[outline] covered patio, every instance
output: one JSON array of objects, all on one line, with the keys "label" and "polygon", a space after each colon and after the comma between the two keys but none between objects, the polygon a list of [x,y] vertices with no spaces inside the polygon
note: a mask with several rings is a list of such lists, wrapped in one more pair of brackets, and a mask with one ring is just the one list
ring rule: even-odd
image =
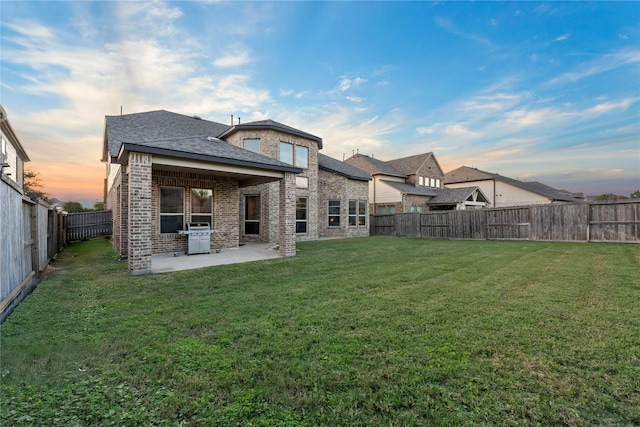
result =
[{"label": "covered patio", "polygon": [[265,243],[247,243],[235,248],[221,249],[219,253],[213,251],[209,254],[202,254],[188,255],[183,252],[156,254],[151,256],[151,273],[160,273],[194,269],[215,266],[273,259],[284,257],[279,252],[276,245]]}]

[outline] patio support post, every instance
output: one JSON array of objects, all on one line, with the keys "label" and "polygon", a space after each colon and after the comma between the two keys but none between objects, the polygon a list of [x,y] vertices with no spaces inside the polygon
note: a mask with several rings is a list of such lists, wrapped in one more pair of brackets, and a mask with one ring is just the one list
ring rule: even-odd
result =
[{"label": "patio support post", "polygon": [[128,210],[128,262],[129,272],[134,275],[145,274],[151,272],[151,263],[152,245],[151,241],[152,177],[152,156],[148,154],[130,152],[128,162],[128,199],[129,203]]},{"label": "patio support post", "polygon": [[295,174],[287,172],[284,178],[279,183],[279,252],[281,256],[295,256],[296,252],[296,238],[295,229],[296,225],[295,198]]}]

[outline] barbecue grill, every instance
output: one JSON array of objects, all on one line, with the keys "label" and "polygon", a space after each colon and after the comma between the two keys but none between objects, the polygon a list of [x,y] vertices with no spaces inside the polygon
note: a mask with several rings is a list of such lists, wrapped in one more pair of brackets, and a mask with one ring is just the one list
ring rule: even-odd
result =
[{"label": "barbecue grill", "polygon": [[212,230],[209,223],[187,223],[187,230],[179,230],[177,234],[188,236],[188,248],[187,253],[188,255],[205,253],[210,253],[210,234],[216,232],[216,230]]}]

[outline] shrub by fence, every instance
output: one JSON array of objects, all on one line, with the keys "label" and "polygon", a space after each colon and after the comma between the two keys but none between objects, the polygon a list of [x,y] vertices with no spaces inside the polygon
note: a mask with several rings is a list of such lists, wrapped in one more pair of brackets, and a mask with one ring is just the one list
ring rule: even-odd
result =
[{"label": "shrub by fence", "polygon": [[372,215],[370,223],[370,234],[374,235],[425,238],[460,239],[495,239],[518,240],[623,242],[631,242],[640,243],[640,200],[614,202],[537,205],[520,207],[421,213],[406,213],[391,215]]},{"label": "shrub by fence", "polygon": [[112,211],[109,210],[105,211],[96,211],[68,214],[67,235],[67,241],[80,240],[84,240],[100,236],[112,234]]}]

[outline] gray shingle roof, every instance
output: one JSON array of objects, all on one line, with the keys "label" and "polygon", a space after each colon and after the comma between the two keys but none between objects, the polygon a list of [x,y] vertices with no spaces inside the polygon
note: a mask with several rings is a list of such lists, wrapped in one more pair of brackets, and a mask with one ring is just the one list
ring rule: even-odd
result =
[{"label": "gray shingle roof", "polygon": [[466,166],[461,167],[449,172],[445,176],[445,184],[471,182],[487,180],[495,180],[504,182],[514,186],[546,197],[553,201],[577,202],[582,200],[569,194],[560,191],[554,188],[538,182],[525,182],[497,174],[484,171]]},{"label": "gray shingle roof", "polygon": [[396,177],[407,178],[407,174],[403,173],[392,166],[388,163],[363,154],[356,154],[344,161],[362,170],[368,172],[372,175],[382,174]]},{"label": "gray shingle roof", "polygon": [[318,143],[318,148],[322,149],[323,145],[322,138],[269,119],[269,120],[256,121],[235,125],[227,129],[218,135],[220,138],[224,138],[238,131],[245,130],[260,130],[269,129],[305,138],[314,141]]},{"label": "gray shingle roof", "polygon": [[243,166],[273,170],[301,173],[301,169],[279,161],[241,148],[216,138],[211,137],[191,136],[193,137],[171,138],[166,139],[122,141],[122,150],[135,151],[188,159]]},{"label": "gray shingle roof", "polygon": [[437,196],[442,190],[442,189],[426,187],[422,186],[417,186],[400,182],[390,181],[382,179],[381,181],[390,186],[403,193],[411,195],[419,195],[433,197]]},{"label": "gray shingle roof", "polygon": [[426,196],[431,197],[426,204],[444,204],[461,203],[468,199],[471,194],[479,187],[445,188],[434,188],[418,186],[394,181],[380,180],[390,186],[403,193],[410,195]]},{"label": "gray shingle roof", "polygon": [[130,114],[119,116],[106,116],[105,137],[108,142],[108,152],[103,153],[103,161],[108,160],[107,155],[114,157],[118,154],[122,141],[126,139],[130,142],[148,140],[156,140],[197,136],[205,137],[209,136],[216,137],[229,128],[228,125],[179,114],[163,110]]},{"label": "gray shingle roof", "polygon": [[407,175],[411,175],[415,174],[418,170],[433,154],[430,152],[401,158],[388,161],[387,163],[393,167],[397,170]]},{"label": "gray shingle roof", "polygon": [[318,158],[319,168],[331,172],[333,172],[351,179],[358,180],[367,181],[371,180],[371,175],[367,172],[357,168],[345,162],[342,162],[325,155],[318,153]]}]

